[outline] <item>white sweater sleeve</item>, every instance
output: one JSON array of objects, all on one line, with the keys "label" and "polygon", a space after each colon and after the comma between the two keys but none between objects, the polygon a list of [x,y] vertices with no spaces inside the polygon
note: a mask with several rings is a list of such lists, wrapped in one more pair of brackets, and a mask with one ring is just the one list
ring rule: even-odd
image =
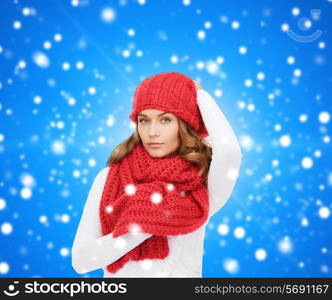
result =
[{"label": "white sweater sleeve", "polygon": [[126,234],[113,239],[112,233],[102,236],[99,214],[99,207],[104,185],[108,174],[109,167],[106,167],[99,172],[96,177],[89,192],[88,196],[82,215],[76,234],[72,248],[72,265],[76,272],[81,274],[105,267],[112,263],[153,235],[144,233]]},{"label": "white sweater sleeve", "polygon": [[209,93],[202,89],[197,90],[197,101],[204,123],[209,134],[210,135],[204,139],[211,145],[213,153],[208,178],[208,186],[210,205],[210,217],[216,213],[220,209],[224,206],[231,194],[235,185],[239,172],[242,158],[242,154],[240,146],[235,134],[232,129],[225,116],[215,101]]}]

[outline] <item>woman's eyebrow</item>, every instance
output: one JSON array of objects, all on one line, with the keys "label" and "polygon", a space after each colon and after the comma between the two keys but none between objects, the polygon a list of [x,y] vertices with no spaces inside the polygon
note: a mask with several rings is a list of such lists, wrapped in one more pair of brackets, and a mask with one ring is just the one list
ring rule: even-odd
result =
[{"label": "woman's eyebrow", "polygon": [[[159,116],[160,116],[168,113],[169,112],[164,112],[158,115]],[[149,116],[139,113],[138,116],[141,115],[147,117]]]}]

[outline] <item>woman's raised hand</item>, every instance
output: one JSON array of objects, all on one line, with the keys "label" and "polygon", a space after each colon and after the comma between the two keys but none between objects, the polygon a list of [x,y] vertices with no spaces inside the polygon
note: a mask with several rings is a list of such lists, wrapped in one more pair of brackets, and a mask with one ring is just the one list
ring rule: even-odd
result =
[{"label": "woman's raised hand", "polygon": [[200,83],[196,81],[194,81],[196,89],[197,90],[202,89],[202,87]]}]

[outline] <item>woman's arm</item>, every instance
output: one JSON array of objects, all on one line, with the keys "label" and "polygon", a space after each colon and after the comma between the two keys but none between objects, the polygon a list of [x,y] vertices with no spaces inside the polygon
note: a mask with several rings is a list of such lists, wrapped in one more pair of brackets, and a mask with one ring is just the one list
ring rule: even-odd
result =
[{"label": "woman's arm", "polygon": [[104,186],[108,173],[109,167],[106,167],[99,172],[96,177],[90,190],[76,234],[72,249],[72,265],[76,272],[81,274],[105,267],[112,263],[153,235],[142,233],[138,233],[134,235],[129,233],[115,238],[112,237],[112,233],[107,235],[102,236],[99,214],[99,206]]},{"label": "woman's arm", "polygon": [[207,138],[212,147],[212,159],[209,171],[208,180],[208,187],[210,203],[210,217],[224,206],[232,192],[236,182],[241,164],[242,156],[240,145],[234,132],[223,113],[215,101],[208,92],[202,89],[198,89],[197,94],[197,101],[204,123],[209,134]]}]

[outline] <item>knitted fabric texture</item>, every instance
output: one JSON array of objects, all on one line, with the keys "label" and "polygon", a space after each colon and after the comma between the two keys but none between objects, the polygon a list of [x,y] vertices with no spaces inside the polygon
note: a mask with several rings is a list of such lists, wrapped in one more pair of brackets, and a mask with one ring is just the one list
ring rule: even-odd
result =
[{"label": "knitted fabric texture", "polygon": [[139,84],[135,91],[133,103],[133,111],[129,116],[132,121],[137,122],[137,114],[146,109],[156,109],[172,113],[187,123],[202,138],[208,136],[208,133],[203,121],[197,102],[197,93],[194,81],[185,75],[177,72],[163,72],[147,78]]},{"label": "knitted fabric texture", "polygon": [[197,175],[198,167],[178,156],[157,158],[151,157],[142,145],[138,144],[131,152],[117,163],[113,163],[110,167],[104,187],[99,210],[103,236],[111,233],[114,238],[118,237],[127,233],[141,232],[153,235],[111,264],[106,267],[109,272],[114,273],[121,268],[130,260],[137,261],[147,259],[163,259],[169,255],[168,241],[167,236],[187,234],[194,231],[204,224],[208,217],[209,206],[208,191],[202,181],[202,177]]}]

